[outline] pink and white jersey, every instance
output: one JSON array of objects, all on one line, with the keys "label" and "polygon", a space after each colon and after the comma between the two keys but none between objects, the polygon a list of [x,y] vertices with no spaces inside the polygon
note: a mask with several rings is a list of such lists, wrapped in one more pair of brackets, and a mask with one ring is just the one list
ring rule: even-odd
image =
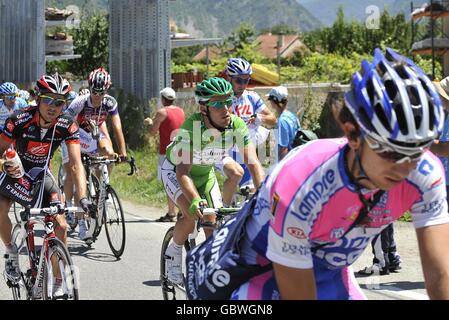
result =
[{"label": "pink and white jersey", "polygon": [[87,124],[88,120],[95,120],[99,127],[107,118],[108,114],[112,116],[118,114],[117,100],[111,96],[105,95],[103,99],[100,107],[95,108],[92,104],[90,97],[90,95],[81,95],[76,98],[65,111],[74,117],[77,121],[80,127],[87,132],[90,132],[90,128]]},{"label": "pink and white jersey", "polygon": [[[408,178],[384,194],[369,213],[370,222],[366,225],[353,228],[350,232],[344,235],[359,214],[362,204],[354,186],[349,180],[344,163],[344,157],[347,146],[347,139],[324,139],[313,141],[292,151],[283,161],[279,163],[267,178],[260,190],[253,215],[247,223],[243,254],[245,260],[250,263],[263,263],[267,258],[272,261],[289,267],[302,269],[313,268],[319,273],[320,268],[335,269],[351,265],[362,253],[373,237],[389,224],[403,215],[406,211],[410,210],[416,228],[445,223],[449,223],[444,173],[441,162],[430,151],[426,152]],[[361,190],[367,199],[373,195],[375,191]],[[318,247],[321,243],[327,245]]]}]

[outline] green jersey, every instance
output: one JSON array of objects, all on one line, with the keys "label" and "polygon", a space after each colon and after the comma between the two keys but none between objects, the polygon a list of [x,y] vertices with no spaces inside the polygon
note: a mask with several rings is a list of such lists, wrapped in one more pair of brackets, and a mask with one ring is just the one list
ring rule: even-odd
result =
[{"label": "green jersey", "polygon": [[229,127],[223,132],[219,132],[215,130],[208,129],[205,124],[201,113],[195,113],[184,122],[174,140],[167,148],[166,157],[174,165],[191,162],[192,166],[190,174],[192,178],[209,175],[215,164],[221,162],[231,148],[236,145],[241,151],[251,143],[248,128],[242,119],[232,114]]}]

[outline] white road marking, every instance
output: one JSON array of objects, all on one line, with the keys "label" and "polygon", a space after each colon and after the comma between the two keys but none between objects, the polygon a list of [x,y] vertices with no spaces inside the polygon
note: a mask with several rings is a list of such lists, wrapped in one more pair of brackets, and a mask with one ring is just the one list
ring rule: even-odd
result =
[{"label": "white road marking", "polygon": [[383,292],[404,297],[410,300],[429,300],[429,297],[425,294],[410,290],[405,290],[397,287],[391,286],[386,286],[380,285],[381,290],[377,289],[374,289],[373,291],[381,293]]}]

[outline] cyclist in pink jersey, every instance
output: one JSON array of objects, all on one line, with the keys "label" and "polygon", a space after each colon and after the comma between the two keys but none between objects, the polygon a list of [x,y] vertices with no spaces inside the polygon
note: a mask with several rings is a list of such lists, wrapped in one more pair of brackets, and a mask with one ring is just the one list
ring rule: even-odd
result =
[{"label": "cyclist in pink jersey", "polygon": [[[187,266],[194,266],[204,254],[208,244],[212,243],[215,264],[211,263],[202,271],[187,270],[187,292],[191,298],[209,298],[221,291],[232,292],[231,299],[365,299],[364,295],[357,284],[350,266],[354,263],[374,237],[406,211],[411,212],[416,230],[426,287],[431,299],[449,299],[449,253],[446,247],[449,240],[449,219],[444,176],[441,161],[427,149],[441,132],[443,124],[443,111],[440,99],[431,81],[412,61],[387,48],[385,55],[376,48],[373,62],[362,61],[362,71],[354,73],[350,91],[345,94],[345,105],[335,112],[346,138],[315,140],[293,150],[277,165],[262,185],[254,202],[254,210],[241,211],[238,216],[222,227],[240,241],[233,243],[212,237],[202,246],[196,247],[187,257]],[[237,281],[232,268],[240,265],[245,270],[257,270],[249,266],[264,266],[246,278],[248,282]],[[233,263],[220,258],[233,251]],[[224,281],[214,281],[217,272]],[[243,225],[238,233],[232,225]]]}]

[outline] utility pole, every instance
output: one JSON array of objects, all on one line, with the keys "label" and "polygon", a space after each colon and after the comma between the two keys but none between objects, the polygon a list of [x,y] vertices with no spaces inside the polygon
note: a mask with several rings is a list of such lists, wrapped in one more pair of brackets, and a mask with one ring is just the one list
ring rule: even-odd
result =
[{"label": "utility pole", "polygon": [[279,83],[280,81],[280,75],[281,67],[280,63],[281,59],[281,52],[282,40],[283,34],[281,33],[278,34],[277,43],[277,47],[276,45],[277,53],[277,72],[279,76]]}]

